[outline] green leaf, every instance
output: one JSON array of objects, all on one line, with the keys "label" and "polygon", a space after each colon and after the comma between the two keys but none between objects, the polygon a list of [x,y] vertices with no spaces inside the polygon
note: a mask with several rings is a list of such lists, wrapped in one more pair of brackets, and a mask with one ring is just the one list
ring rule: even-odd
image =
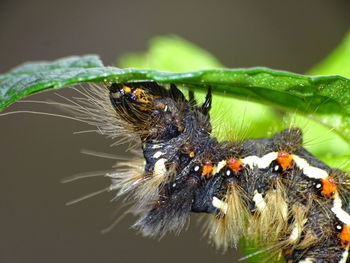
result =
[{"label": "green leaf", "polygon": [[32,74],[36,73],[40,71],[49,71],[57,69],[81,68],[103,67],[103,63],[97,55],[86,55],[81,57],[77,56],[67,57],[68,58],[59,59],[53,62],[42,61],[25,63],[17,67],[9,72],[8,75]]},{"label": "green leaf", "polygon": [[11,94],[15,93],[22,97],[22,93],[30,94],[37,91],[54,87],[56,88],[88,81],[94,82],[113,81],[152,80],[162,83],[173,83],[205,91],[208,86],[214,87],[214,92],[222,92],[228,95],[270,104],[286,109],[297,110],[304,113],[333,113],[346,116],[350,115],[350,80],[339,76],[317,77],[310,77],[264,68],[256,68],[233,70],[227,69],[211,70],[183,73],[164,73],[151,70],[125,69],[123,70],[111,67],[98,67],[94,68],[74,68],[44,69],[30,74],[24,73],[14,75],[10,73],[8,78],[0,82],[1,94],[1,109],[12,99]]},{"label": "green leaf", "polygon": [[[95,63],[83,63],[86,57],[82,57],[83,61],[71,63],[72,58],[62,59],[49,63],[32,64],[37,70],[29,70],[30,63],[15,69],[6,75],[0,83],[0,110],[14,101],[35,92],[51,88],[61,88],[65,86],[85,82],[109,82],[113,81],[122,82],[137,80],[153,80],[163,84],[171,83],[205,92],[210,85],[216,93],[272,105],[287,110],[300,112],[306,114],[333,114],[346,117],[350,116],[350,80],[341,76],[311,77],[263,68],[239,69],[240,70],[220,69],[206,70],[184,73],[164,73],[152,70],[124,69],[123,70],[111,67],[92,67]],[[348,135],[340,131],[341,135],[349,139]]]},{"label": "green leaf", "polygon": [[81,74],[83,79],[89,78],[84,72],[85,69],[104,70],[103,63],[97,55],[87,55],[83,56],[75,56],[64,58],[51,62],[46,61],[25,63],[15,68],[8,73],[0,76],[0,112],[8,105],[15,101],[35,92],[51,88],[60,88],[69,84],[70,79],[75,76],[73,83],[78,83]]}]

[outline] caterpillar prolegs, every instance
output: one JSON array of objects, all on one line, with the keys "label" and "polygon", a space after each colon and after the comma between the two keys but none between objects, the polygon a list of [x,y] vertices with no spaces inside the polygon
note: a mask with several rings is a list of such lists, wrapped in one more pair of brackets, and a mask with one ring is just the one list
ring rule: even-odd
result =
[{"label": "caterpillar prolegs", "polygon": [[[206,213],[209,218],[208,231],[210,238],[218,248],[225,249],[236,245],[242,237],[253,241],[269,251],[273,260],[283,256],[288,263],[297,262],[349,262],[348,257],[350,242],[350,217],[347,198],[350,192],[349,181],[346,173],[329,167],[303,148],[302,133],[298,128],[286,129],[270,138],[220,142],[212,136],[209,112],[211,107],[211,92],[209,88],[203,105],[198,105],[191,90],[187,99],[179,89],[173,84],[166,87],[150,81],[142,82],[112,83],[101,96],[105,102],[95,103],[97,108],[92,114],[98,116],[91,121],[105,134],[123,133],[133,139],[140,139],[145,163],[143,169],[139,169],[137,165],[125,164],[131,169],[126,172],[112,172],[107,175],[113,179],[111,189],[119,190],[118,195],[124,195],[135,202],[132,211],[139,217],[134,226],[147,236],[162,236],[168,232],[179,232],[189,219],[191,213]],[[109,121],[108,125],[97,117],[103,113]]]}]

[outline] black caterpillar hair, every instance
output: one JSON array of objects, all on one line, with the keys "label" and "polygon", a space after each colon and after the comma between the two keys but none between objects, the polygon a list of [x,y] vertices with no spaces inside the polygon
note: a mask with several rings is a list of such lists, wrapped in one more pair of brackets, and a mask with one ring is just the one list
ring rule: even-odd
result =
[{"label": "black caterpillar hair", "polygon": [[[108,174],[112,181],[111,189],[117,189],[119,194],[135,202],[131,210],[139,216],[134,226],[147,236],[162,236],[169,232],[179,233],[189,220],[191,212],[207,214],[209,221],[207,231],[211,240],[219,248],[225,250],[229,247],[236,247],[238,241],[243,237],[261,246],[262,251],[270,251],[270,260],[278,260],[282,255],[287,263],[298,262],[308,263],[313,262],[349,262],[348,257],[350,242],[350,217],[347,198],[350,192],[349,181],[346,173],[329,167],[303,148],[302,133],[299,128],[288,128],[270,138],[251,139],[238,141],[219,141],[211,136],[210,111],[212,98],[210,87],[203,105],[198,105],[191,90],[187,99],[175,85],[171,84],[166,87],[151,81],[142,82],[114,83],[97,91],[98,100],[89,93],[87,102],[91,104],[89,112],[90,123],[97,126],[102,133],[112,136],[123,134],[131,140],[140,141],[145,163],[139,160],[119,165],[130,168],[125,172],[116,171]],[[85,118],[86,109],[78,117]]]}]

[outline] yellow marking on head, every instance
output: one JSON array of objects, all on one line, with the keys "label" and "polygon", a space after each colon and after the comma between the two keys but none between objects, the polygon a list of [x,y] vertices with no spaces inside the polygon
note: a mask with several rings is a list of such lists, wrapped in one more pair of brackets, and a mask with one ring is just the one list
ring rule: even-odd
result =
[{"label": "yellow marking on head", "polygon": [[123,88],[122,88],[125,93],[128,94],[132,92],[132,89],[129,87],[124,85]]}]

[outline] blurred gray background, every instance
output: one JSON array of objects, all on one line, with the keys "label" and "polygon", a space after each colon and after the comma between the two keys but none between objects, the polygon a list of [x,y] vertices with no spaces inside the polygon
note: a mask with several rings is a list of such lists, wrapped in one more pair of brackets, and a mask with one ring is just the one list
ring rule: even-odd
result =
[{"label": "blurred gray background", "polygon": [[[232,0],[222,1],[96,1],[0,0],[0,72],[5,72],[22,62],[32,60],[50,60],[69,55],[92,53],[100,54],[106,65],[111,65],[119,55],[132,51],[142,51],[146,49],[148,40],[153,36],[172,33],[177,34],[195,43],[211,52],[227,67],[263,66],[303,73],[323,58],[341,39],[343,35],[350,27],[350,4],[349,0],[269,1],[236,1]],[[110,147],[112,141],[96,134],[73,135],[75,131],[87,130],[91,128],[66,119],[28,114],[18,114],[0,118],[0,165],[1,169],[0,186],[0,262],[31,262],[35,263],[48,262],[82,263],[103,262],[168,262],[235,262],[240,256],[237,251],[231,250],[224,255],[214,250],[201,235],[201,225],[192,220],[191,227],[178,237],[169,235],[160,241],[141,237],[130,226],[134,219],[129,215],[108,234],[100,234],[100,230],[111,224],[118,213],[121,202],[110,202],[114,193],[104,194],[69,207],[64,206],[65,202],[107,186],[109,181],[102,177],[61,185],[60,180],[75,173],[110,169],[114,161],[80,154],[80,149],[89,149],[104,152],[123,154],[123,147]],[[23,109],[42,111],[55,111],[51,106],[16,103],[8,108],[6,112]],[[57,96],[52,91],[30,96],[32,100],[57,100]],[[69,89],[58,92],[66,96],[72,96]]]}]

